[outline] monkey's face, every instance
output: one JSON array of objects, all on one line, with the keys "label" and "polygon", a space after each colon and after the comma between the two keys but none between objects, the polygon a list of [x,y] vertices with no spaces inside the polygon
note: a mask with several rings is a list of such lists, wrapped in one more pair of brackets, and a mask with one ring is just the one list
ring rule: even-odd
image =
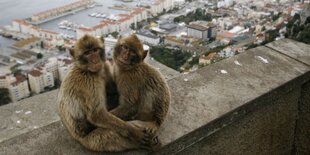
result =
[{"label": "monkey's face", "polygon": [[131,36],[124,38],[119,39],[119,40],[115,47],[114,52],[114,60],[116,64],[120,67],[129,69],[137,65],[143,61],[146,55],[146,53],[144,53],[142,44],[136,36],[137,35],[131,35]]},{"label": "monkey's face", "polygon": [[101,47],[98,39],[87,35],[83,37],[78,41],[76,46],[75,49],[70,51],[71,54],[74,58],[76,62],[77,66],[83,70],[86,70],[92,72],[97,72],[101,70],[103,66],[105,57],[104,56],[104,51],[103,47]]}]

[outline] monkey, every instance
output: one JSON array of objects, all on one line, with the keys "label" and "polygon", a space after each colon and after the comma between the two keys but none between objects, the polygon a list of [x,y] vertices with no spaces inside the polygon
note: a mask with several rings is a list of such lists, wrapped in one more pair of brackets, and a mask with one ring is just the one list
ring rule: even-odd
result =
[{"label": "monkey", "polygon": [[70,54],[73,58],[73,65],[61,85],[58,95],[58,101],[57,106],[59,115],[63,124],[71,136],[86,148],[95,151],[102,151],[113,152],[139,148],[146,149],[152,149],[152,146],[156,146],[156,140],[153,139],[154,136],[148,131],[133,125],[118,118],[107,111],[106,95],[106,83],[105,79],[108,79],[109,70],[105,62],[104,50],[102,41],[90,35],[86,35],[78,40],[74,48],[70,49]]},{"label": "monkey", "polygon": [[156,133],[158,129],[162,124],[167,114],[170,103],[170,91],[166,82],[160,72],[145,62],[143,61],[147,55],[143,48],[143,45],[135,34],[123,38],[119,38],[114,48],[113,57],[113,78],[117,86],[119,94],[119,104],[116,108],[111,110],[110,112],[123,120],[130,121],[130,123],[136,126],[145,127]]}]

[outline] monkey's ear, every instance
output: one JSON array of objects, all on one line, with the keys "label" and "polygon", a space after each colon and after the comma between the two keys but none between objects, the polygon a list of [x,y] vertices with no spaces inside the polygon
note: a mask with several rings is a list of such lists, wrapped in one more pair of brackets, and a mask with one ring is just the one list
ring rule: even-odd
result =
[{"label": "monkey's ear", "polygon": [[139,40],[139,39],[136,34],[133,33],[131,36],[132,39]]},{"label": "monkey's ear", "polygon": [[73,48],[69,48],[69,52],[72,57],[75,58],[75,54],[74,56],[75,53],[75,50]]},{"label": "monkey's ear", "polygon": [[142,55],[142,59],[143,61],[146,57],[148,53],[148,51],[143,51]]},{"label": "monkey's ear", "polygon": [[100,40],[102,43],[103,45],[105,41],[103,35],[102,37],[101,35]]}]

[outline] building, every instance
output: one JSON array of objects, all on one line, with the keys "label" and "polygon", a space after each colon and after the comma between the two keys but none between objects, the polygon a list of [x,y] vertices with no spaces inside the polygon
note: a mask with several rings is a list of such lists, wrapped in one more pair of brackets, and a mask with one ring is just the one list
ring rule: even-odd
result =
[{"label": "building", "polygon": [[0,76],[0,88],[8,88],[9,82],[7,78],[7,76]]},{"label": "building", "polygon": [[161,24],[160,23],[159,28],[166,31],[167,32],[173,32],[177,30],[177,25],[173,23],[163,23],[165,24]]},{"label": "building", "polygon": [[54,85],[54,81],[53,74],[49,72],[43,71],[43,72],[38,69],[33,69],[35,70],[30,71],[28,75],[28,77],[30,88],[33,93],[37,93],[37,94],[44,91],[45,87],[53,87]]},{"label": "building", "polygon": [[111,37],[107,37],[106,39],[105,37],[105,43],[104,41],[105,48],[105,52],[107,60],[108,59],[112,59],[113,57],[114,46],[116,45],[117,41],[118,40]]},{"label": "building", "polygon": [[74,2],[70,4],[67,4],[67,5],[55,8],[35,14],[31,17],[31,21],[36,22],[48,19],[53,17],[58,16],[71,11],[80,9],[85,8],[89,5],[96,3],[92,0],[79,0],[81,1]]},{"label": "building", "polygon": [[13,102],[15,102],[21,99],[28,97],[30,94],[28,83],[27,79],[23,76],[22,75],[18,75],[15,77],[15,81],[8,86],[9,93],[11,98]]},{"label": "building", "polygon": [[147,19],[147,9],[138,7],[133,9],[128,13],[124,13],[113,16],[114,21],[108,20],[104,20],[99,23],[99,24],[92,27],[82,27],[78,29],[77,30],[77,39],[81,38],[82,37],[86,34],[92,35],[95,36],[104,36],[111,33],[116,32],[120,32],[130,30],[130,28],[133,23],[136,27],[137,26],[137,22],[139,22]]},{"label": "building", "polygon": [[205,40],[212,39],[216,38],[217,32],[215,24],[209,23],[204,24],[200,22],[191,22],[187,27],[187,32],[188,36],[189,36]]},{"label": "building", "polygon": [[53,58],[49,58],[47,63],[45,64],[43,68],[48,72],[52,73],[53,74],[53,78],[55,79],[59,79],[58,66],[58,61],[56,57],[51,57]]},{"label": "building", "polygon": [[62,82],[70,69],[72,62],[72,60],[70,59],[59,59],[58,62],[58,68],[59,76],[59,80]]},{"label": "building", "polygon": [[145,30],[141,30],[143,31],[138,31],[136,34],[140,41],[143,41],[141,42],[154,45],[158,45],[160,42],[160,37],[158,37],[158,36],[154,34],[149,31]]},{"label": "building", "polygon": [[201,39],[207,40],[208,38],[208,28],[200,25],[195,24],[191,24],[187,26],[187,32],[188,36],[189,36]]},{"label": "building", "polygon": [[32,38],[23,39],[25,40],[18,41],[12,45],[15,46],[13,47],[24,49],[30,49],[36,46],[40,46],[41,44],[41,39],[37,37],[30,37]]}]

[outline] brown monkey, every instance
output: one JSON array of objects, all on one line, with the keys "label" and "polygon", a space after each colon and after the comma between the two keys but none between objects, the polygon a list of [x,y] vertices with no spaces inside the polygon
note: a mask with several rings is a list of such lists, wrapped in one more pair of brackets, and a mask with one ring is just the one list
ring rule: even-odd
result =
[{"label": "brown monkey", "polygon": [[120,151],[130,149],[144,148],[149,149],[151,148],[152,136],[150,133],[121,120],[108,112],[106,108],[106,100],[105,91],[106,81],[108,73],[108,69],[104,61],[105,59],[102,44],[99,40],[89,35],[86,35],[78,40],[74,49],[70,50],[70,54],[73,56],[74,62],[72,68],[64,80],[59,91],[58,100],[58,108],[59,114],[64,125],[72,136],[84,146],[90,150],[99,151]]},{"label": "brown monkey", "polygon": [[147,54],[143,49],[143,45],[135,34],[124,38],[120,38],[115,46],[114,53],[114,64],[113,68],[114,72],[114,77],[119,93],[119,106],[112,110],[111,113],[124,120],[134,120],[130,122],[137,126],[142,126],[152,130],[152,132],[156,132],[165,119],[170,103],[170,94],[168,86],[163,77],[157,70],[143,61]]}]

